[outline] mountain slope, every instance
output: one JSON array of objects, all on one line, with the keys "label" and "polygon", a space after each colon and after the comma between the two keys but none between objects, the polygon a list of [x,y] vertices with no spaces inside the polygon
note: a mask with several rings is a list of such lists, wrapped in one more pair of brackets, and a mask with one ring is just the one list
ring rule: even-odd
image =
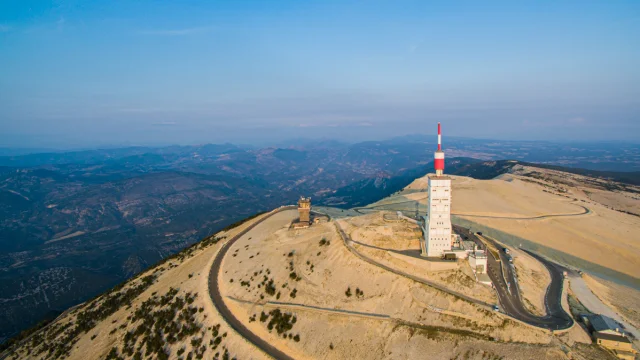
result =
[{"label": "mountain slope", "polygon": [[[191,355],[197,357],[206,350],[219,353],[215,358],[227,358],[234,355],[229,351],[253,352],[251,346],[229,329],[216,312],[207,298],[206,280],[208,265],[212,257],[220,246],[219,242],[236,234],[249,225],[251,218],[247,218],[230,229],[208,237],[175,255],[168,257],[151,268],[101,295],[67,311],[50,324],[45,324],[23,333],[2,346],[3,352],[0,357],[9,359],[40,358],[54,359],[71,357],[79,359],[98,358],[118,359],[124,357],[151,355],[155,358],[166,359],[169,348],[173,347],[172,354],[182,354],[178,349],[188,347],[193,350]],[[135,340],[140,340],[139,347],[134,347]],[[260,353],[256,353],[254,358],[263,358]]]},{"label": "mountain slope", "polygon": [[[120,282],[210,233],[247,216],[252,213],[280,205],[281,199],[268,197],[269,191],[255,182],[236,178],[175,172],[156,173],[102,184],[70,183],[42,171],[31,173],[27,171],[5,181],[4,191],[0,188],[0,244],[5,252],[0,255],[0,300],[2,304],[0,315],[3,331],[15,332],[26,324],[36,322],[51,311],[59,311],[84,300]],[[29,181],[34,184],[29,192],[14,190],[13,184],[24,184]]]},{"label": "mountain slope", "polygon": [[[0,157],[0,295],[0,342],[42,318],[84,300],[145,269],[151,264],[252,213],[295,202],[300,195],[312,196],[314,204],[329,204],[346,208],[365,205],[396,192],[414,179],[430,171],[434,141],[425,141],[424,135],[382,141],[371,141],[348,145],[329,142],[297,142],[287,149],[274,147],[254,149],[227,144],[184,146],[170,146],[161,148],[139,147],[21,155]],[[450,138],[447,143],[447,173],[473,176],[482,179],[492,178],[514,167],[511,162],[473,160],[470,156],[489,160],[509,155],[522,160],[538,159],[550,163],[573,161],[605,168],[617,168],[621,163],[634,169],[633,160],[637,149],[625,145],[618,148],[605,148],[595,156],[592,147],[562,144],[503,142]],[[600,175],[618,178],[636,175],[608,173]],[[620,186],[604,181],[602,187]],[[627,155],[626,162],[617,161]]]}]

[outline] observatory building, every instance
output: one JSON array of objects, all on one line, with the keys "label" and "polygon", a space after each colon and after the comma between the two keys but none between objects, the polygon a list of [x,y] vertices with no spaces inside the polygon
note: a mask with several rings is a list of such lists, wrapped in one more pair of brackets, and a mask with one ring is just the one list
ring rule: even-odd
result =
[{"label": "observatory building", "polygon": [[450,252],[452,248],[452,228],[450,216],[451,200],[451,178],[444,175],[444,153],[441,146],[441,126],[438,122],[438,146],[437,150],[434,154],[434,161],[435,175],[428,175],[428,212],[424,220],[423,231],[424,238],[421,242],[421,255],[427,257],[443,257],[445,252]]},{"label": "observatory building", "polygon": [[306,198],[301,196],[298,202],[299,220],[293,224],[293,227],[297,229],[302,228],[306,228],[310,226],[310,222],[311,198],[309,197]]}]

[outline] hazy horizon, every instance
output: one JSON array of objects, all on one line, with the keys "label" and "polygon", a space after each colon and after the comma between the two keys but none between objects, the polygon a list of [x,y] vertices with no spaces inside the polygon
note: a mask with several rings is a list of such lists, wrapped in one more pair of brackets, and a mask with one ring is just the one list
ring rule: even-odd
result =
[{"label": "hazy horizon", "polygon": [[91,148],[131,144],[151,146],[224,142],[254,144],[282,141],[293,138],[327,138],[354,142],[420,133],[432,134],[439,120],[447,136],[524,141],[638,141],[640,126],[640,49],[638,45],[640,2],[629,1],[593,3],[553,2],[429,3],[416,1],[388,2],[205,2],[176,3],[111,1],[80,4],[72,2],[25,1],[0,4],[0,48],[9,50],[0,52],[0,147]]},{"label": "hazy horizon", "polygon": [[[314,138],[310,137],[291,137],[280,140],[262,140],[253,142],[243,141],[198,142],[166,143],[108,143],[83,146],[42,147],[38,146],[0,146],[0,156],[14,156],[52,152],[65,152],[115,149],[131,147],[139,147],[160,148],[176,146],[193,146],[230,144],[240,147],[251,148],[288,147],[303,146],[315,142],[337,142],[342,144],[349,145],[365,142],[387,141],[409,137],[424,137],[424,141],[436,143],[437,133],[415,133],[402,135],[356,140],[340,139],[325,137]],[[545,143],[563,145],[595,146],[600,145],[621,145],[640,146],[640,141],[636,140],[552,140],[532,140],[504,139],[458,136],[444,137],[446,151],[446,140],[462,140],[467,139],[475,141],[483,141],[535,143]]]}]

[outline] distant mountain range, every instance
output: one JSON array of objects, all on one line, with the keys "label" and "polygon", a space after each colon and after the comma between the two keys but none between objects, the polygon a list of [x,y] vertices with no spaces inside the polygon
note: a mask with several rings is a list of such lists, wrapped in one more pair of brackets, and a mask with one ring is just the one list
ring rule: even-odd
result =
[{"label": "distant mountain range", "polygon": [[[287,147],[252,149],[231,144],[216,144],[154,148],[142,147],[0,156],[0,340],[45,318],[96,295],[200,239],[254,213],[293,203],[302,195],[311,196],[313,203],[348,208],[370,204],[397,191],[432,169],[431,161],[435,144],[418,137],[404,137],[387,141],[367,142],[350,145],[330,141],[296,142]],[[593,148],[543,143],[518,143],[452,139],[447,144],[447,173],[487,179],[508,171],[515,161],[493,161],[510,157],[519,161],[541,161],[549,166],[586,164],[596,170],[564,170],[638,184],[640,172],[614,172],[621,161],[628,170],[640,170],[638,151],[623,147],[594,152]]]}]

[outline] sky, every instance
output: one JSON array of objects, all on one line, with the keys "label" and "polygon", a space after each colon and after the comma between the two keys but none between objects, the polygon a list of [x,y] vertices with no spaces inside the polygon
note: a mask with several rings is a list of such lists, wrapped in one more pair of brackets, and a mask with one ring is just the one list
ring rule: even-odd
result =
[{"label": "sky", "polygon": [[297,138],[333,138],[349,142],[410,134],[434,134],[437,121],[442,122],[444,135],[495,139],[573,141],[640,141],[640,1],[375,1],[63,1],[2,0],[0,6],[0,147],[86,148],[113,145],[155,145],[233,142],[246,144]]}]

